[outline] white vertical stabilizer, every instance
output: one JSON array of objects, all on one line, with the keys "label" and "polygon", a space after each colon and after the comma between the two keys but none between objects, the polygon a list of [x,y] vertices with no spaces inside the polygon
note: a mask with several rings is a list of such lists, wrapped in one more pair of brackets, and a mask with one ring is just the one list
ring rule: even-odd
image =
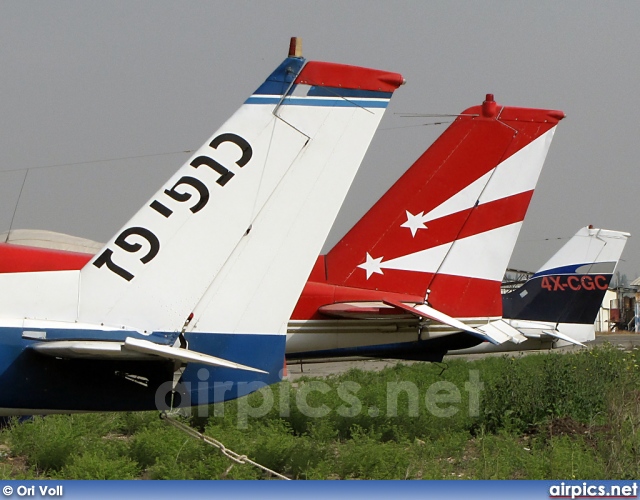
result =
[{"label": "white vertical stabilizer", "polygon": [[190,313],[196,313],[192,324],[213,332],[285,332],[286,322],[395,88],[402,83],[401,75],[328,63],[309,62],[290,56],[243,105],[144,206],[81,272],[79,320],[147,331],[175,331],[181,329]]}]

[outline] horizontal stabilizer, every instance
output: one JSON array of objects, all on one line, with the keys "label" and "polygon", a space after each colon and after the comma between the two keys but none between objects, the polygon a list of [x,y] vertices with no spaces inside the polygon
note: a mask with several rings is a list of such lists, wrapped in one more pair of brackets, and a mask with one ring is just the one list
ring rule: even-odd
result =
[{"label": "horizontal stabilizer", "polygon": [[67,359],[123,360],[124,361],[143,360],[157,360],[157,356],[148,355],[132,351],[127,351],[122,349],[123,343],[111,341],[75,340],[61,340],[63,341],[42,342],[33,344],[29,347],[37,352],[44,355]]},{"label": "horizontal stabilizer", "polygon": [[153,361],[159,358],[186,363],[192,362],[211,366],[238,369],[261,373],[267,373],[265,371],[216,357],[188,350],[167,346],[159,345],[152,342],[129,337],[123,342],[87,341],[65,341],[45,342],[33,344],[31,348],[41,354],[66,359],[137,360]]},{"label": "horizontal stabilizer", "polygon": [[267,373],[265,371],[212,356],[179,348],[159,345],[148,341],[128,337],[125,341],[123,348],[129,350],[146,354],[153,354],[165,358],[186,363],[193,362],[213,366],[231,368],[245,370],[260,373]]},{"label": "horizontal stabilizer", "polygon": [[441,312],[424,304],[422,304],[412,307],[401,302],[386,300],[383,299],[383,303],[393,306],[411,313],[418,317],[424,317],[460,330],[497,345],[501,344],[502,342],[491,337],[491,336],[469,326],[464,323]]},{"label": "horizontal stabilizer", "polygon": [[575,345],[577,345],[583,347],[587,347],[582,343],[568,336],[557,331],[554,331],[546,330],[542,333],[548,335],[555,338],[566,341]]},{"label": "horizontal stabilizer", "polygon": [[415,317],[413,313],[378,301],[371,301],[367,302],[361,301],[354,301],[352,302],[343,302],[328,304],[318,307],[318,312],[329,317],[353,319],[371,319],[388,318],[393,317],[394,319]]},{"label": "horizontal stabilizer", "polygon": [[502,339],[501,343],[508,341],[518,344],[527,340],[527,338],[518,330],[503,320],[500,319],[478,327],[479,330],[491,336],[492,335],[499,339]]}]

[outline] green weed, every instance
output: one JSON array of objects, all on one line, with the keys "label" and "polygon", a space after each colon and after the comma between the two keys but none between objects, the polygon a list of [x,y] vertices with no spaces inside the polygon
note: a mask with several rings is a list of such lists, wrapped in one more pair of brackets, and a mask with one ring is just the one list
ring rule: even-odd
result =
[{"label": "green weed", "polygon": [[[441,366],[426,363],[400,364],[375,372],[357,370],[324,379],[303,378],[293,383],[287,381],[235,401],[193,409],[187,422],[237,452],[290,477],[302,479],[568,479],[630,479],[640,476],[640,357],[637,350],[630,353],[607,347],[564,354],[492,357],[472,362],[457,359]],[[217,449],[184,434],[159,419],[156,412],[48,416],[21,423],[15,420],[0,432],[0,479],[56,478],[61,479],[261,479],[269,476],[247,464],[234,463]],[[468,387],[474,376],[483,386],[475,395]]]}]

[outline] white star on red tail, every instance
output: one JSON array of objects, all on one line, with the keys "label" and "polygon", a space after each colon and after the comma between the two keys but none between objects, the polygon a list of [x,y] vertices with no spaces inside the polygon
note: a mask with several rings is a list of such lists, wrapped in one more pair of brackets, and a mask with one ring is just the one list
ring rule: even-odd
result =
[{"label": "white star on red tail", "polygon": [[415,215],[412,214],[408,211],[406,211],[407,221],[400,226],[402,227],[406,227],[410,229],[413,237],[415,237],[416,232],[420,229],[427,229],[424,223],[424,212],[422,211]]},{"label": "white star on red tail", "polygon": [[384,274],[381,268],[381,262],[384,257],[373,259],[368,252],[366,255],[366,262],[356,266],[363,269],[367,272],[366,279],[368,280],[372,274],[376,273],[379,274]]}]

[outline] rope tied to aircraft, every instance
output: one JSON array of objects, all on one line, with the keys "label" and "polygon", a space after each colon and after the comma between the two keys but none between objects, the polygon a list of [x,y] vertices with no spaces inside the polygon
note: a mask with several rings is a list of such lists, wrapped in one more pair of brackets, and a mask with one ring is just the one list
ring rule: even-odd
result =
[{"label": "rope tied to aircraft", "polygon": [[177,420],[170,414],[165,411],[160,413],[160,418],[180,430],[192,437],[212,446],[220,450],[222,454],[238,464],[249,464],[271,475],[284,480],[291,480],[291,479],[260,464],[250,459],[245,455],[241,455],[229,449],[221,442],[196,430],[185,424]]}]

